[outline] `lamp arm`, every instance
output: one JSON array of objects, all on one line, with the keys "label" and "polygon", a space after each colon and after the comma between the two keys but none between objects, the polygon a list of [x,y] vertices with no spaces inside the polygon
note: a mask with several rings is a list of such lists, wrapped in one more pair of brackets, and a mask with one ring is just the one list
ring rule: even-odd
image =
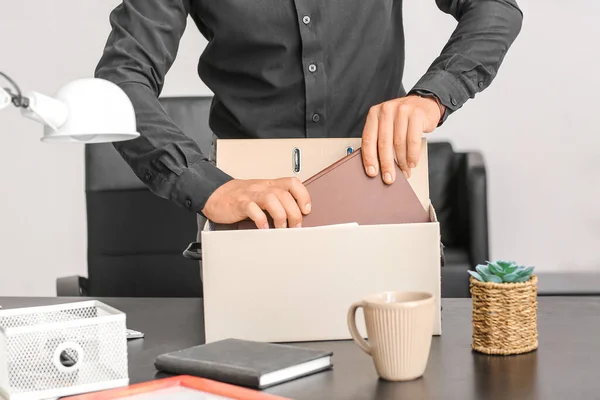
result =
[{"label": "lamp arm", "polygon": [[37,92],[30,92],[27,97],[29,100],[29,106],[21,108],[22,115],[28,118],[35,120],[48,126],[54,130],[58,130],[67,120],[69,112],[68,111],[68,107],[61,101]]},{"label": "lamp arm", "polygon": [[6,79],[13,87],[14,91],[8,88],[4,88],[0,87],[0,110],[9,106],[11,103],[21,109],[22,115],[46,125],[55,130],[61,127],[66,121],[68,117],[68,108],[63,102],[37,92],[31,92],[27,96],[23,96],[19,87],[13,80],[4,73],[0,72],[0,76]]},{"label": "lamp arm", "polygon": [[14,89],[4,88],[0,87],[0,110],[8,106],[12,102],[16,108],[27,107],[29,104],[29,99],[23,96],[20,88],[15,81],[5,74],[0,71],[0,77],[4,78],[12,87]]}]

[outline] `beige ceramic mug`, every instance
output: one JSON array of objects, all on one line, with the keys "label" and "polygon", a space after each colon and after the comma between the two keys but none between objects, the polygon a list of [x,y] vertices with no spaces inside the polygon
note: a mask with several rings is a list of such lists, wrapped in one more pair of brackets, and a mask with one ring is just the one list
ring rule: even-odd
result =
[{"label": "beige ceramic mug", "polygon": [[[359,347],[373,358],[376,371],[381,378],[392,381],[404,381],[419,378],[424,374],[429,356],[433,332],[434,318],[434,299],[432,294],[421,292],[385,292],[369,296],[362,300],[351,305],[348,311],[348,326],[352,337]],[[368,342],[363,339],[356,326],[356,312],[359,307],[363,308],[367,333]]]}]

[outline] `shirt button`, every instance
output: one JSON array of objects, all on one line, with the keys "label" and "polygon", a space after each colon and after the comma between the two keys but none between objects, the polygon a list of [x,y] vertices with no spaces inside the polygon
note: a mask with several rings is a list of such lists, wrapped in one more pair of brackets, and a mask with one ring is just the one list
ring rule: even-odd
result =
[{"label": "shirt button", "polygon": [[308,25],[309,24],[311,20],[309,16],[307,15],[302,18],[302,22],[306,25]]},{"label": "shirt button", "polygon": [[320,121],[320,115],[316,113],[312,115],[312,121],[316,123]]},{"label": "shirt button", "polygon": [[479,88],[483,88],[484,84],[481,80],[478,84]]},{"label": "shirt button", "polygon": [[150,173],[146,173],[145,176],[145,180],[150,181],[152,179],[152,175]]},{"label": "shirt button", "polygon": [[312,73],[316,72],[317,68],[316,64],[311,64],[308,66],[308,70]]},{"label": "shirt button", "polygon": [[455,106],[457,105],[457,100],[453,98],[451,100],[451,104]]},{"label": "shirt button", "polygon": [[187,199],[185,203],[187,208],[191,208],[192,204],[191,200]]}]

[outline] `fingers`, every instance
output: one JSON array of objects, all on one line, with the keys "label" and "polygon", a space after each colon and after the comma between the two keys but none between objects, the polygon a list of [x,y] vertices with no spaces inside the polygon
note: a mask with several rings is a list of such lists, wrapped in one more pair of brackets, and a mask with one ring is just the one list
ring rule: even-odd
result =
[{"label": "fingers", "polygon": [[395,180],[396,175],[396,171],[394,155],[394,122],[396,115],[396,107],[391,103],[385,103],[380,109],[378,130],[378,151],[382,176],[385,183],[390,184]]},{"label": "fingers", "polygon": [[406,151],[406,155],[408,167],[408,176],[409,178],[411,169],[416,167],[419,161],[421,149],[421,142],[425,118],[418,112],[414,112],[408,120],[407,135],[406,140],[407,144]]},{"label": "fingers", "polygon": [[364,167],[368,176],[375,177],[378,173],[378,158],[377,154],[378,148],[377,144],[378,140],[379,114],[379,106],[373,106],[368,113],[362,136],[361,151]]},{"label": "fingers", "polygon": [[406,147],[408,120],[408,116],[405,108],[401,105],[396,116],[394,127],[393,147],[397,162],[399,167],[407,178],[409,177],[409,169],[407,164]]},{"label": "fingers", "polygon": [[285,210],[287,217],[287,226],[294,228],[298,228],[301,227],[302,218],[302,214],[299,207],[294,198],[290,192],[283,190],[281,190],[278,197],[282,205]]},{"label": "fingers", "polygon": [[253,195],[249,197],[255,200],[246,206],[246,210],[249,217],[256,222],[258,228],[269,228],[268,221],[264,211],[271,217],[275,228],[300,227],[302,222],[302,213],[305,212],[306,214],[310,212],[310,198],[307,188],[296,178],[282,178],[273,180],[266,180],[262,183],[254,187],[252,191]]},{"label": "fingers", "polygon": [[262,197],[262,201],[258,204],[262,209],[267,211],[270,216],[272,217],[275,228],[283,228],[287,227],[287,215],[286,211],[279,198],[273,191],[269,191]]},{"label": "fingers", "polygon": [[269,229],[268,221],[266,215],[256,202],[250,201],[246,207],[246,212],[249,218],[254,221],[258,229]]},{"label": "fingers", "polygon": [[285,178],[277,180],[276,186],[291,193],[297,204],[297,206],[303,214],[308,214],[311,210],[310,194],[306,188],[299,179],[295,178]]}]

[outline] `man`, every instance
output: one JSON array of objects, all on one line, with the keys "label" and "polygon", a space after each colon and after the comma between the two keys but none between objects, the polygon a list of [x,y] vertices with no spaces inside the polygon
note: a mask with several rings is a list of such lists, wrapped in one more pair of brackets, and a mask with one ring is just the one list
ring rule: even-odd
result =
[{"label": "man", "polygon": [[158,100],[167,73],[174,60],[189,15],[209,42],[197,64],[199,76],[215,94],[210,120],[211,129],[219,138],[277,138],[362,137],[363,161],[367,175],[380,176],[387,184],[395,180],[395,161],[407,177],[417,164],[422,134],[431,132],[478,92],[488,87],[496,75],[506,53],[521,29],[522,14],[514,0],[435,0],[440,9],[456,18],[458,25],[440,54],[408,94],[403,88],[404,42],[401,0],[125,0],[110,15],[112,30],[95,76],[115,82],[128,94],[134,105],[141,137],[135,140],[115,143],[116,148],[134,171],[154,193],[219,223],[233,223],[249,217],[261,228],[268,228],[265,211],[272,215],[276,228],[301,226],[303,214],[310,213],[310,199],[306,188],[296,179],[260,180],[236,180],[217,169],[191,140],[167,117]]}]

